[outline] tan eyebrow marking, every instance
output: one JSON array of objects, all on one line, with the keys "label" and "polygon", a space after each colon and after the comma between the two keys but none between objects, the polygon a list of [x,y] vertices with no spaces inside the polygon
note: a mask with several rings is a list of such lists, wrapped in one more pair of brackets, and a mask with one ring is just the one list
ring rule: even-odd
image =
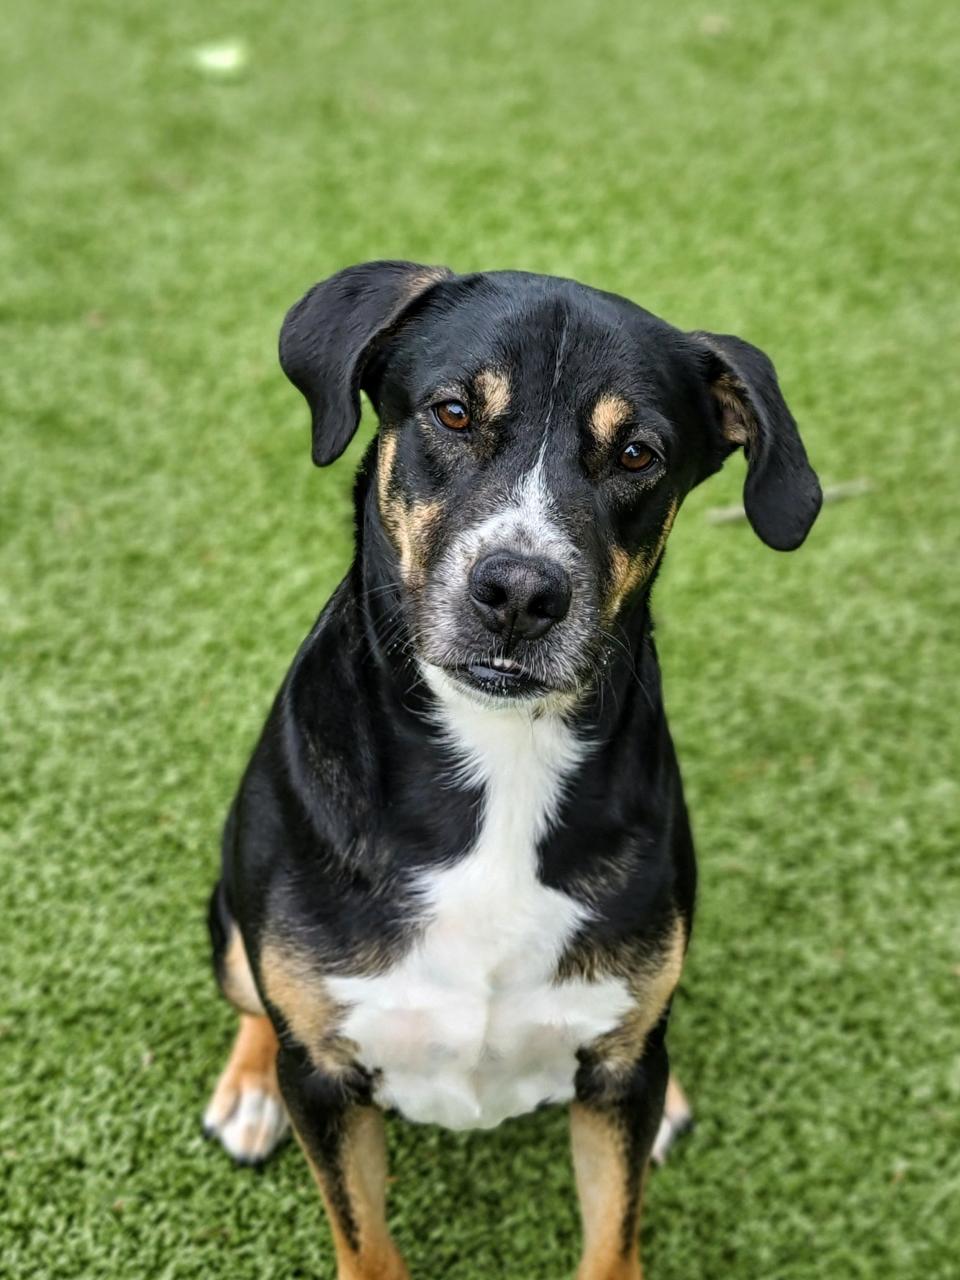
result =
[{"label": "tan eyebrow marking", "polygon": [[495,418],[504,414],[510,407],[510,383],[506,373],[493,369],[483,369],[474,380],[475,391],[482,402],[484,417]]},{"label": "tan eyebrow marking", "polygon": [[590,423],[593,434],[601,444],[611,443],[619,428],[632,416],[631,406],[621,395],[609,393],[600,396],[592,409]]}]

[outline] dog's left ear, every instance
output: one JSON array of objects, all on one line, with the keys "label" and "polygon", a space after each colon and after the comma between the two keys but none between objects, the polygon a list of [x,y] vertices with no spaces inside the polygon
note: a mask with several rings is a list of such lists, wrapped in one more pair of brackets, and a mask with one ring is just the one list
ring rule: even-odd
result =
[{"label": "dog's left ear", "polygon": [[348,268],[311,288],[288,312],[281,328],[279,350],[281,366],[289,379],[303,393],[312,415],[312,457],[317,466],[327,465],[340,456],[355,433],[360,420],[360,394],[364,369],[378,340],[432,287],[453,276],[446,268],[424,266],[404,261],[376,261]]},{"label": "dog's left ear", "polygon": [[782,394],[772,362],[761,350],[734,336],[699,332],[689,335],[705,350],[707,384],[717,407],[721,434],[731,447],[743,446],[748,466],[744,490],[744,508],[753,529],[766,544],[777,550],[792,550],[800,546],[814,523],[822,503],[821,486],[809,462],[794,419]]}]

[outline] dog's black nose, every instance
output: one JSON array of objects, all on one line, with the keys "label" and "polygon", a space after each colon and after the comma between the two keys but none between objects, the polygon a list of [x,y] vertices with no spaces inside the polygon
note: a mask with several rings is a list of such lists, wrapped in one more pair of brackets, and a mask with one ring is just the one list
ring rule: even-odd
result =
[{"label": "dog's black nose", "polygon": [[560,565],[545,558],[528,557],[503,552],[487,555],[475,564],[470,572],[469,587],[471,601],[485,627],[496,634],[535,640],[566,615],[570,606],[571,587],[568,575]]}]

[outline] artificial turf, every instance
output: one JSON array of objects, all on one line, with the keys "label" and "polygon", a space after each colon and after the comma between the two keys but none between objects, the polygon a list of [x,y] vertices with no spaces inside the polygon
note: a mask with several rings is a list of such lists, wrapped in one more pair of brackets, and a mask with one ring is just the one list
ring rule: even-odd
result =
[{"label": "artificial turf", "polygon": [[[236,1169],[200,1136],[199,1116],[231,1035],[232,1015],[213,993],[203,921],[223,813],[276,684],[350,555],[350,477],[361,447],[323,474],[309,465],[305,408],[277,369],[273,345],[283,309],[313,281],[350,262],[381,256],[564,273],[629,295],[680,325],[740,333],[772,352],[814,460],[827,484],[865,480],[870,491],[826,508],[807,546],[789,558],[764,549],[744,523],[711,524],[708,508],[736,501],[743,472],[737,460],[686,504],[655,597],[668,700],[697,830],[702,870],[700,918],[672,1029],[673,1059],[698,1111],[698,1129],[649,1187],[643,1235],[650,1280],[946,1279],[960,1275],[960,949],[958,945],[958,469],[960,206],[955,81],[960,35],[954,7],[942,1],[678,4],[616,0],[473,4],[76,3],[8,10],[0,52],[2,509],[2,867],[0,871],[0,1272],[15,1277],[331,1277],[329,1237],[299,1151],[289,1145],[261,1177]],[[391,1220],[417,1280],[556,1279],[574,1269],[578,1225],[559,1111],[469,1137],[392,1124]],[[230,76],[198,69],[190,50],[226,38],[246,41],[248,64]]]}]

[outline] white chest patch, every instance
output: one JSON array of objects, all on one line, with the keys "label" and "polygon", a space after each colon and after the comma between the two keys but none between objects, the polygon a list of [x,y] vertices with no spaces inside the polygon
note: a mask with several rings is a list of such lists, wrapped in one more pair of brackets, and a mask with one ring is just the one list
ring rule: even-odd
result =
[{"label": "white chest patch", "polygon": [[379,1074],[378,1101],[412,1119],[458,1129],[491,1127],[546,1102],[572,1098],[577,1048],[614,1027],[633,1003],[623,983],[616,980],[551,982],[557,961],[588,911],[567,895],[543,885],[537,877],[536,845],[554,817],[566,778],[585,750],[558,715],[533,719],[527,711],[479,709],[430,670],[428,676],[440,696],[444,727],[461,757],[464,776],[483,783],[486,798],[478,838],[469,853],[453,866],[424,874],[421,883],[424,926],[415,945],[390,971],[374,977],[328,977],[329,993],[348,1010],[341,1030],[357,1044],[361,1063]]}]

